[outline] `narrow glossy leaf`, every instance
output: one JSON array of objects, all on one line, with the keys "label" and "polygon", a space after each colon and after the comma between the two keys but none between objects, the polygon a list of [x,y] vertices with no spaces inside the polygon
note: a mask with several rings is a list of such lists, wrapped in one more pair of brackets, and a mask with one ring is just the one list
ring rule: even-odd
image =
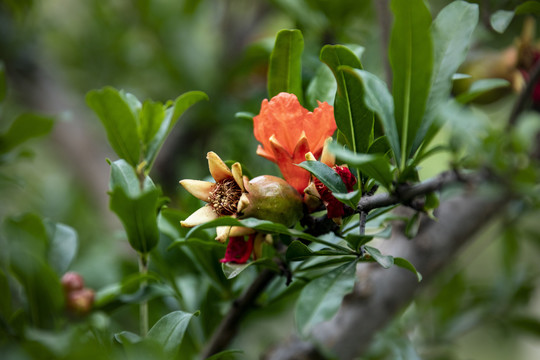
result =
[{"label": "narrow glossy leaf", "polygon": [[423,141],[429,142],[436,131],[432,131],[430,137],[426,138],[426,134],[431,126],[435,126],[434,120],[440,104],[445,103],[450,95],[452,87],[452,81],[457,78],[470,77],[470,75],[456,74],[459,67],[466,58],[474,30],[478,24],[479,12],[478,5],[460,1],[454,1],[441,10],[432,24],[431,28],[434,55],[433,62],[433,73],[431,81],[431,87],[423,120],[410,153],[415,153]]},{"label": "narrow glossy leaf", "polygon": [[[263,232],[273,234],[282,234],[303,239],[322,244],[329,247],[349,253],[350,252],[347,248],[319,238],[295,229],[290,229],[283,225],[278,223],[274,223],[270,221],[253,218],[249,218],[240,220],[230,217],[221,217],[219,218],[197,226],[191,229],[186,235],[185,240],[189,239],[198,234],[201,230],[209,228],[214,228],[218,226],[241,226],[251,228]],[[179,244],[182,242],[178,241],[173,244]]]},{"label": "narrow glossy leaf", "polygon": [[347,193],[347,189],[342,179],[339,174],[327,165],[321,162],[317,161],[305,161],[297,165],[307,170],[317,178],[333,192],[340,193]]},{"label": "narrow glossy leaf", "polygon": [[389,58],[393,73],[392,91],[393,95],[397,128],[401,141],[401,150],[402,162],[408,157],[418,130],[421,124],[431,83],[431,79],[433,63],[433,47],[430,29],[431,21],[431,15],[423,0],[391,0],[391,6],[394,16],[394,24],[392,30],[389,49]]},{"label": "narrow glossy leaf", "polygon": [[511,22],[515,14],[514,11],[499,10],[497,11],[491,15],[490,20],[491,25],[493,29],[499,33],[504,33],[508,26]]},{"label": "narrow glossy leaf", "polygon": [[[173,106],[165,110],[165,115],[162,122],[160,123],[159,128],[151,140],[148,144],[144,158],[147,163],[147,168],[150,169],[162,146],[170,132],[182,114],[193,105],[203,100],[208,100],[208,96],[204,92],[198,91],[191,91],[181,95],[175,99]],[[157,121],[159,117],[158,118],[153,121]]]},{"label": "narrow glossy leaf", "polygon": [[33,114],[27,113],[18,116],[5,133],[0,134],[0,154],[5,153],[20,145],[28,140],[32,138],[39,137],[45,135],[51,131],[53,127],[53,120],[50,118]]},{"label": "narrow glossy leaf", "polygon": [[496,89],[510,86],[510,84],[507,80],[503,79],[481,79],[474,82],[469,89],[469,90],[463,93],[456,97],[456,101],[460,103],[465,104],[470,102],[474,100],[480,96],[492,90]]},{"label": "narrow glossy leaf", "polygon": [[48,223],[47,226],[50,240],[48,257],[48,261],[58,274],[60,275],[66,272],[76,255],[78,247],[78,237],[76,231],[72,228],[66,225],[57,223]]},{"label": "narrow glossy leaf", "polygon": [[394,116],[394,108],[392,96],[389,92],[385,83],[374,75],[368,72],[351,68],[343,67],[340,69],[356,76],[362,81],[365,90],[364,95],[364,101],[367,107],[373,111],[377,115],[381,122],[386,136],[394,156],[395,162],[399,165],[401,157],[400,141]]},{"label": "narrow glossy leaf", "polygon": [[362,69],[361,63],[358,57],[348,48],[342,45],[325,45],[321,51],[320,58],[332,71],[335,77],[337,84],[337,91],[334,103],[334,111],[336,124],[347,140],[347,145],[355,152],[366,152],[373,137],[374,113],[364,104],[364,87],[361,81],[355,76],[347,72],[340,71],[342,66],[358,69]]},{"label": "narrow glossy leaf", "polygon": [[8,279],[2,268],[0,268],[0,294],[2,294],[0,297],[0,318],[7,319],[11,317],[12,308],[11,303],[11,293]]},{"label": "narrow glossy leaf", "polygon": [[143,338],[137,334],[127,331],[122,331],[122,332],[114,334],[113,339],[120,344],[133,344],[141,342]]},{"label": "narrow glossy leaf", "polygon": [[111,163],[111,172],[109,185],[110,189],[121,188],[123,189],[125,193],[132,197],[138,196],[141,192],[140,183],[139,179],[136,174],[135,169],[123,159],[121,159]]},{"label": "narrow glossy leaf", "polygon": [[331,105],[334,105],[334,101],[337,88],[336,82],[332,72],[326,65],[322,64],[317,68],[314,76],[306,89],[305,99],[306,97],[306,104],[309,109],[313,109],[318,107],[318,102],[326,102]]},{"label": "narrow glossy leaf", "polygon": [[86,101],[88,105],[98,116],[106,130],[108,140],[113,149],[120,158],[124,159],[134,167],[138,164],[140,155],[137,116],[133,111],[125,97],[116,89],[110,87],[106,87],[100,90],[94,90],[89,92],[86,97]]},{"label": "narrow glossy leaf", "polygon": [[407,260],[403,258],[398,257],[394,257],[394,265],[404,268],[412,272],[417,276],[418,282],[422,281],[422,276],[411,263]]},{"label": "narrow glossy leaf", "polygon": [[337,158],[356,168],[366,175],[380,183],[384,188],[390,189],[392,185],[393,177],[389,162],[385,156],[380,154],[356,154],[335,143],[331,143],[328,148]]},{"label": "narrow glossy leaf", "polygon": [[7,94],[7,81],[5,71],[5,67],[3,62],[0,62],[0,103],[3,102]]},{"label": "narrow glossy leaf", "polygon": [[296,303],[295,313],[295,317],[297,328],[300,334],[307,336],[315,324],[328,320],[334,316],[340,307],[343,297],[352,291],[356,278],[356,267],[357,261],[355,260],[339,267],[317,278],[306,285],[301,292],[299,298]]},{"label": "narrow glossy leaf", "polygon": [[145,147],[150,143],[158,131],[165,117],[165,106],[161,103],[148,100],[142,104],[142,108],[140,113],[139,122],[140,123],[139,130],[139,137]]},{"label": "narrow glossy leaf", "polygon": [[515,12],[516,15],[525,14],[530,13],[536,15],[540,15],[540,2],[536,1],[526,1],[526,2],[516,7]]},{"label": "narrow glossy leaf", "polygon": [[394,266],[394,259],[392,256],[380,254],[382,253],[377,249],[369,246],[365,246],[364,248],[367,253],[378,263],[384,268],[390,268],[393,264]]},{"label": "narrow glossy leaf", "polygon": [[294,240],[288,247],[286,252],[286,256],[287,260],[292,261],[301,261],[313,256],[332,256],[353,255],[352,251],[348,253],[331,249],[324,249],[316,251],[311,250],[308,246],[297,240]]},{"label": "narrow glossy leaf", "polygon": [[[159,288],[156,283],[157,283],[161,280],[151,273],[147,274],[136,273],[134,274],[123,278],[121,282],[111,284],[98,290],[95,297],[94,307],[104,310],[112,310],[126,304],[138,303],[146,299],[153,298],[155,294],[162,296],[171,295],[163,287]],[[140,285],[144,282],[150,283],[142,289]]]},{"label": "narrow glossy leaf", "polygon": [[165,355],[165,357],[171,359],[176,357],[180,348],[185,332],[190,321],[193,316],[198,316],[198,313],[193,314],[180,311],[174,311],[162,317],[148,332],[148,338],[156,340],[161,346]]},{"label": "narrow glossy leaf", "polygon": [[304,44],[302,33],[298,30],[282,30],[277,34],[274,48],[270,57],[268,76],[268,94],[270,99],[281,92],[292,93],[296,95],[301,104],[303,104],[302,75],[301,72],[302,65],[301,60]]},{"label": "narrow glossy leaf", "polygon": [[349,244],[353,250],[358,251],[362,245],[364,245],[370,241],[373,240],[373,236],[367,235],[360,235],[355,233],[351,233],[346,235],[346,240]]},{"label": "narrow glossy leaf", "polygon": [[136,197],[129,196],[122,187],[116,187],[110,193],[110,208],[117,214],[125,228],[130,245],[136,250],[142,253],[147,253],[153,249],[157,244],[159,239],[159,233],[157,223],[158,200],[160,193],[158,189],[153,189],[145,192]]},{"label": "narrow glossy leaf", "polygon": [[54,326],[56,317],[63,304],[63,295],[58,274],[47,263],[47,253],[49,241],[45,227],[41,218],[33,214],[26,214],[21,216],[7,218],[2,225],[3,233],[7,242],[7,247],[6,251],[9,257],[9,269],[14,278],[22,285],[26,298],[27,311],[31,324],[40,328],[48,328]]},{"label": "narrow glossy leaf", "polygon": [[254,265],[263,265],[267,267],[273,268],[277,271],[279,270],[275,262],[270,259],[266,258],[262,258],[257,260],[242,264],[230,263],[221,263],[222,267],[223,273],[228,280],[234,278],[248,268]]}]

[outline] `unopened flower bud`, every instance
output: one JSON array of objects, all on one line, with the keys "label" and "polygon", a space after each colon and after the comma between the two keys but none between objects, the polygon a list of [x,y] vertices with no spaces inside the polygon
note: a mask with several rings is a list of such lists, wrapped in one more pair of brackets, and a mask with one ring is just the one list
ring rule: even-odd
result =
[{"label": "unopened flower bud", "polygon": [[263,175],[250,180],[244,177],[244,186],[246,190],[242,195],[238,204],[238,214],[240,218],[253,217],[264,220],[280,223],[288,227],[292,226],[302,217],[303,211],[302,198],[296,190],[283,179],[269,175]]},{"label": "unopened flower bud", "polygon": [[61,283],[66,294],[72,291],[76,290],[80,290],[84,288],[84,281],[81,275],[75,272],[67,272],[62,276]]},{"label": "unopened flower bud", "polygon": [[83,289],[72,291],[67,294],[66,301],[66,306],[69,311],[77,315],[84,315],[88,314],[91,310],[93,305],[94,299],[94,290],[87,288],[83,288]]}]

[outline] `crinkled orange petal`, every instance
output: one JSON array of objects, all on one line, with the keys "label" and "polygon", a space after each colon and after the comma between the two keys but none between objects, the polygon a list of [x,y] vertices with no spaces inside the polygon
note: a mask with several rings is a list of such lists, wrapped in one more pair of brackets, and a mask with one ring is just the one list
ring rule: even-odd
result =
[{"label": "crinkled orange petal", "polygon": [[301,194],[309,182],[310,173],[306,170],[296,165],[304,161],[306,152],[309,152],[309,146],[306,137],[302,137],[293,151],[293,155],[292,157],[274,137],[270,138],[270,144],[280,170],[287,182],[292,186]]},{"label": "crinkled orange petal", "polygon": [[208,152],[207,155],[208,162],[210,173],[217,183],[218,182],[233,177],[231,170],[228,167],[216,153],[212,152]]},{"label": "crinkled orange petal", "polygon": [[303,108],[294,94],[284,93],[280,93],[269,100],[263,100],[260,113],[254,117],[254,134],[257,140],[261,143],[263,148],[266,152],[270,152],[271,147],[269,141],[270,137],[275,134],[285,150],[292,154],[298,139],[303,131],[304,119],[309,113],[307,109]]},{"label": "crinkled orange petal", "polygon": [[309,143],[311,152],[318,158],[321,156],[322,150],[325,142],[328,137],[332,136],[337,128],[334,117],[333,107],[325,102],[322,103],[318,102],[319,106],[311,113],[307,114],[305,118],[304,117],[303,129],[306,133],[307,138]]},{"label": "crinkled orange petal", "polygon": [[[256,154],[265,158],[270,161],[275,162],[276,162],[276,160],[271,152],[268,152],[260,145],[258,145],[258,147],[256,151]],[[269,150],[271,151],[270,148],[269,146]]]}]

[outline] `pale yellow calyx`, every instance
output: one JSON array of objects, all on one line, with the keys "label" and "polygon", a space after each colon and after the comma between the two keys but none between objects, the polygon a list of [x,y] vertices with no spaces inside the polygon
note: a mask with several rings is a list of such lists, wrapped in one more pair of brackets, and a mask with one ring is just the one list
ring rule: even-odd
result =
[{"label": "pale yellow calyx", "polygon": [[317,160],[314,155],[310,152],[309,152],[305,154],[305,159],[308,161],[317,161]]},{"label": "pale yellow calyx", "polygon": [[211,206],[206,205],[196,211],[183,221],[180,222],[183,227],[193,227],[213,220],[218,218],[218,216]]},{"label": "pale yellow calyx", "polygon": [[240,198],[239,202],[238,203],[237,210],[238,214],[242,214],[244,210],[248,208],[250,204],[250,201],[248,195],[245,193],[243,193]]},{"label": "pale yellow calyx", "polygon": [[228,167],[216,153],[212,152],[208,152],[207,155],[208,162],[210,174],[214,178],[216,182],[222,181],[228,178],[232,178],[233,175]]},{"label": "pale yellow calyx", "polygon": [[242,192],[245,192],[245,188],[243,183],[242,168],[240,163],[237,162],[232,165],[231,171],[232,169],[232,174],[235,181],[240,188]]},{"label": "pale yellow calyx", "polygon": [[310,182],[308,186],[305,188],[304,193],[308,195],[313,196],[320,199],[320,195],[315,186],[314,182]]},{"label": "pale yellow calyx", "polygon": [[251,234],[255,232],[253,229],[239,226],[218,226],[216,229],[216,240],[222,243],[226,242],[229,237],[236,237],[243,236]]},{"label": "pale yellow calyx", "polygon": [[320,161],[330,167],[334,167],[336,160],[335,155],[331,153],[328,149],[328,147],[332,141],[332,137],[328,137],[325,141],[323,148],[321,157]]},{"label": "pale yellow calyx", "polygon": [[190,193],[197,198],[203,201],[208,202],[210,193],[215,185],[215,184],[210,182],[197,180],[184,179],[180,181],[180,184]]}]

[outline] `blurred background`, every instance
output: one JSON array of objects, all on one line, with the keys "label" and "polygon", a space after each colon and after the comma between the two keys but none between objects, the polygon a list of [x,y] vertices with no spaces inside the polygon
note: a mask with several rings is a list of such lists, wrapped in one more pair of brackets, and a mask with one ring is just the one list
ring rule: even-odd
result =
[{"label": "blurred background", "polygon": [[[20,154],[26,160],[5,164],[0,172],[0,217],[29,211],[74,227],[79,234],[80,248],[73,269],[83,274],[89,287],[99,289],[137,271],[135,257],[124,238],[118,221],[108,207],[107,195],[109,168],[105,158],[115,160],[100,123],[85,103],[85,93],[109,85],[132,93],[141,100],[150,99],[165,102],[193,89],[208,93],[209,101],[197,104],[183,115],[165,144],[151,175],[170,199],[169,207],[187,216],[199,203],[177,185],[182,178],[201,179],[208,176],[206,153],[213,150],[224,159],[240,161],[255,175],[280,173],[273,164],[255,155],[256,145],[250,118],[235,115],[242,112],[257,114],[266,95],[266,71],[275,36],[280,29],[295,28],[302,30],[305,42],[303,69],[306,84],[320,66],[319,51],[324,44],[358,44],[365,48],[362,59],[365,69],[390,81],[386,61],[386,40],[392,19],[385,1],[348,0],[96,0],[0,0],[0,59],[7,70],[9,87],[8,100],[1,109],[0,132],[4,131],[17,114],[28,111],[54,116],[55,124],[52,136],[34,141],[27,152]],[[391,327],[379,336],[368,358],[396,359],[395,354],[407,354],[425,359],[536,359],[540,349],[540,302],[535,258],[538,254],[539,234],[534,218],[521,218],[516,208],[514,218],[508,216],[503,225],[497,223],[460,257],[459,261],[441,275]],[[502,35],[492,30],[488,19],[496,10],[512,9],[522,1],[479,1],[481,16],[471,51],[477,57],[496,55],[514,45],[522,30],[524,17],[516,17]],[[276,338],[269,336],[263,343],[252,340],[283,325],[284,317],[273,317],[274,312],[282,314],[286,307],[282,304],[251,315],[245,325],[252,330],[236,341],[254,355]],[[504,94],[478,107],[496,117],[508,114],[514,95]],[[433,175],[447,168],[447,159],[444,154],[425,165],[423,176]],[[129,320],[132,309],[116,315],[117,327],[136,326],[136,320]],[[428,2],[434,15],[450,1],[434,0]]]}]

